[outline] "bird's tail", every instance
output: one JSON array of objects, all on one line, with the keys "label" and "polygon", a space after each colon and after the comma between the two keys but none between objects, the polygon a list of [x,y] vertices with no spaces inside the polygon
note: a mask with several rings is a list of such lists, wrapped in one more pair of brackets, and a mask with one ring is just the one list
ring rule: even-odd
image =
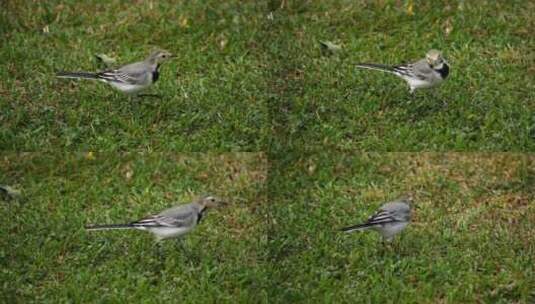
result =
[{"label": "bird's tail", "polygon": [[129,229],[136,228],[131,224],[110,224],[106,225],[95,225],[85,226],[85,229],[89,231],[103,230],[122,229]]},{"label": "bird's tail", "polygon": [[391,73],[396,74],[394,67],[392,66],[378,64],[374,64],[360,63],[361,64],[357,64],[356,67],[361,68],[375,70]]},{"label": "bird's tail", "polygon": [[96,73],[84,72],[58,72],[57,74],[56,72],[56,77],[61,78],[65,78],[84,79],[98,79],[98,75]]},{"label": "bird's tail", "polygon": [[371,228],[375,227],[378,224],[369,223],[365,223],[363,224],[359,224],[347,227],[340,229],[340,231],[345,232],[349,232],[365,230]]}]

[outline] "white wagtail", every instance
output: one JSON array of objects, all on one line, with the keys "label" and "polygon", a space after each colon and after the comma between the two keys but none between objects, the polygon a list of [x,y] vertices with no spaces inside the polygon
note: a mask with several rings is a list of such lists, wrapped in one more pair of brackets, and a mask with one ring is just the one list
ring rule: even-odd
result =
[{"label": "white wagtail", "polygon": [[132,229],[145,230],[153,233],[158,241],[171,238],[179,237],[188,233],[197,226],[207,208],[216,207],[227,204],[219,198],[212,196],[204,196],[199,199],[191,203],[177,206],[164,210],[158,214],[149,216],[133,222],[122,224],[94,225],[84,227],[89,231],[98,230],[123,229]]},{"label": "white wagtail", "polygon": [[370,229],[378,231],[382,236],[384,241],[391,242],[394,236],[401,232],[409,224],[411,217],[411,206],[413,202],[412,198],[410,197],[403,198],[390,202],[386,203],[372,216],[364,223],[351,226],[341,229],[342,231],[347,232],[360,231]]},{"label": "white wagtail", "polygon": [[60,78],[89,79],[99,80],[109,84],[116,89],[122,92],[130,94],[134,94],[149,87],[151,85],[159,79],[159,70],[160,64],[173,56],[170,52],[163,50],[159,50],[152,53],[143,61],[137,62],[123,66],[117,69],[113,69],[95,73],[87,72],[59,72],[55,75]]},{"label": "white wagtail", "polygon": [[432,49],[433,50],[428,51],[425,58],[413,63],[391,66],[379,64],[371,64],[365,63],[357,64],[357,67],[362,68],[382,71],[391,73],[405,80],[408,84],[410,88],[410,92],[413,93],[416,89],[433,87],[438,85],[447,78],[450,69],[448,64],[442,55],[440,51]]}]

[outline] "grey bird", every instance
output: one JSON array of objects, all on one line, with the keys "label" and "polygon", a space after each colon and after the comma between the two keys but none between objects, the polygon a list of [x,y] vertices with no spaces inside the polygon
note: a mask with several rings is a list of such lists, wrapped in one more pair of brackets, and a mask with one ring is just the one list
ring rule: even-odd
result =
[{"label": "grey bird", "polygon": [[164,210],[158,214],[149,216],[133,222],[122,224],[92,225],[84,227],[88,231],[100,230],[123,229],[135,229],[149,231],[154,235],[157,241],[166,239],[179,237],[188,233],[198,225],[207,209],[214,207],[218,207],[227,203],[215,196],[204,196],[199,199],[189,204],[180,205]]},{"label": "grey bird", "polygon": [[425,58],[412,63],[393,66],[384,65],[380,64],[362,63],[355,65],[359,68],[371,69],[391,73],[405,80],[409,86],[411,94],[417,89],[435,87],[444,81],[449,76],[450,68],[440,51],[432,49],[433,50],[428,51]]},{"label": "grey bird", "polygon": [[170,52],[163,50],[158,50],[153,52],[143,61],[130,64],[121,67],[117,69],[112,69],[100,72],[93,73],[91,72],[59,72],[55,75],[60,78],[88,79],[97,80],[110,84],[111,86],[120,91],[129,94],[135,94],[147,88],[156,82],[159,77],[159,68],[161,63],[169,59],[174,56]]},{"label": "grey bird", "polygon": [[390,202],[386,203],[373,215],[364,223],[343,228],[341,231],[347,232],[360,231],[370,229],[372,229],[380,233],[384,241],[391,242],[395,236],[405,229],[411,220],[411,207],[413,203],[413,199],[409,196]]}]

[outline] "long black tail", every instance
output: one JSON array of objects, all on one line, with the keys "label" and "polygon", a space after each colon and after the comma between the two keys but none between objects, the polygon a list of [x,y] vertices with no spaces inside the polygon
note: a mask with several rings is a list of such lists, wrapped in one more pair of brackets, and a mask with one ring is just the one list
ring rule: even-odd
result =
[{"label": "long black tail", "polygon": [[346,232],[350,232],[362,230],[368,229],[373,227],[377,225],[378,224],[369,223],[365,223],[363,224],[359,224],[347,227],[340,229],[340,231]]},{"label": "long black tail", "polygon": [[360,63],[356,65],[356,67],[361,68],[375,70],[386,72],[393,73],[395,74],[395,70],[393,66],[392,66],[377,64]]},{"label": "long black tail", "polygon": [[107,225],[93,225],[85,226],[85,229],[88,230],[92,231],[99,230],[103,230],[122,229],[130,229],[135,228],[134,225],[130,224],[109,224]]},{"label": "long black tail", "polygon": [[94,73],[86,72],[58,72],[55,77],[64,78],[84,79],[98,79],[98,74]]}]

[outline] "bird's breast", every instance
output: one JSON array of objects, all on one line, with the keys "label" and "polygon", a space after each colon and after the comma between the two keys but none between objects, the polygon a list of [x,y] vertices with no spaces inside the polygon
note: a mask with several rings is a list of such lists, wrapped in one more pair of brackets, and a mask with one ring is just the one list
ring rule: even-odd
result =
[{"label": "bird's breast", "polygon": [[443,64],[442,67],[442,68],[436,70],[441,76],[442,79],[445,79],[449,74],[449,66],[447,64]]},{"label": "bird's breast", "polygon": [[160,65],[157,65],[155,69],[152,73],[152,81],[155,82],[158,80],[159,76],[159,69]]}]

